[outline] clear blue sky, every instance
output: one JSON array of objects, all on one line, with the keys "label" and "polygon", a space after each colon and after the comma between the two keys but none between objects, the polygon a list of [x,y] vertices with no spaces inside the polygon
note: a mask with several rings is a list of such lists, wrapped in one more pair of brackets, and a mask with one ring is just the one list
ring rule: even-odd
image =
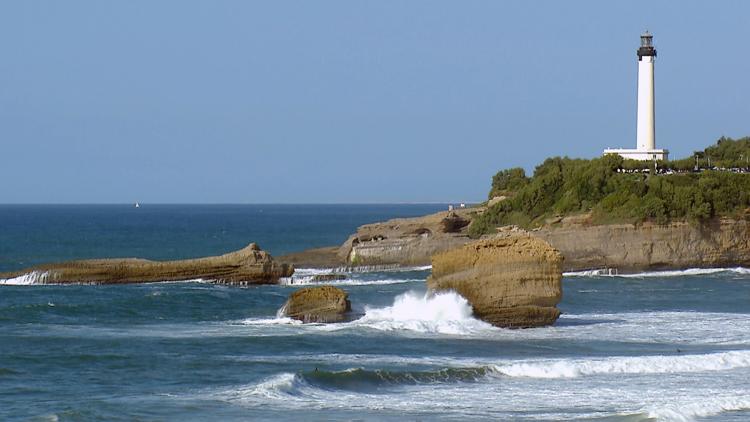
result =
[{"label": "clear blue sky", "polygon": [[518,165],[530,170],[547,156],[595,157],[606,147],[635,146],[637,46],[643,29],[653,32],[658,54],[656,66],[657,146],[671,149],[673,157],[685,156],[722,136],[750,136],[750,2],[460,1],[63,1],[7,0],[0,2],[0,203],[125,203],[134,201],[167,203],[374,202],[467,201],[484,199],[494,172]]}]

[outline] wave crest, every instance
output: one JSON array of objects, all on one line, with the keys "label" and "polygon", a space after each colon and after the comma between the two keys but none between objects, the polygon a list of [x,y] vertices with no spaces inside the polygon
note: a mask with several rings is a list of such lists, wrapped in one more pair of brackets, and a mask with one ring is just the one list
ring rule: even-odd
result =
[{"label": "wave crest", "polygon": [[585,376],[608,374],[652,374],[685,373],[716,371],[750,367],[750,351],[732,351],[711,354],[691,355],[657,356],[619,357],[600,359],[571,359],[541,362],[531,362],[513,363],[493,366],[495,373],[503,376],[553,379],[554,378],[575,378]]},{"label": "wave crest", "polygon": [[494,328],[490,325],[474,318],[471,306],[466,299],[454,292],[443,292],[435,294],[421,294],[411,291],[396,297],[392,306],[381,308],[365,308],[365,315],[353,324],[385,331],[402,330],[407,330],[425,333],[456,334],[454,335],[467,334]]},{"label": "wave crest", "polygon": [[13,278],[5,279],[0,279],[0,285],[27,285],[42,284],[46,284],[50,276],[50,273],[46,271],[33,271]]},{"label": "wave crest", "polygon": [[746,275],[750,274],[750,268],[740,267],[729,267],[725,268],[691,268],[683,270],[650,271],[630,274],[619,274],[616,268],[593,269],[583,271],[567,272],[562,273],[564,277],[606,277],[629,278],[645,278],[668,277],[677,277],[720,274],[725,273]]}]

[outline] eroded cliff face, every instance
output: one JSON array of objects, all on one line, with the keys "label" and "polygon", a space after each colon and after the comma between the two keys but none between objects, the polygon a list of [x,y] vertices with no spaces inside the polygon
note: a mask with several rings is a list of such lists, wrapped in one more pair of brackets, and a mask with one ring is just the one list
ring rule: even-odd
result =
[{"label": "eroded cliff face", "polygon": [[[750,222],[746,219],[715,219],[701,223],[693,222],[677,222],[664,225],[645,223],[637,225],[629,224],[592,225],[589,216],[583,215],[552,219],[547,226],[531,231],[533,235],[544,239],[565,256],[563,271],[574,271],[598,268],[612,268],[624,272],[651,269],[674,269],[697,267],[750,266]],[[338,260],[344,265],[429,265],[431,255],[459,247],[472,241],[466,234],[466,225],[454,232],[445,232],[441,223],[449,214],[443,212],[423,217],[393,220],[361,226],[338,250]],[[475,212],[482,212],[481,208],[459,210],[457,215],[465,221],[470,221]],[[500,233],[515,230],[507,227],[499,229]]]},{"label": "eroded cliff face", "polygon": [[476,211],[469,209],[441,212],[421,217],[396,219],[361,226],[339,249],[337,253],[339,260],[346,265],[359,266],[396,265],[429,265],[433,254],[449,250],[465,244],[471,240],[466,233],[471,219],[471,214]]},{"label": "eroded cliff face", "polygon": [[153,261],[141,259],[104,259],[73,261],[43,265],[14,273],[0,274],[0,278],[10,278],[28,275],[39,278],[35,282],[46,283],[75,283],[112,284],[200,279],[213,281],[218,283],[244,285],[277,283],[280,277],[292,276],[294,270],[293,266],[275,262],[270,254],[260,249],[254,242],[243,249],[219,256],[170,261]]},{"label": "eroded cliff face", "polygon": [[750,224],[747,220],[717,219],[702,223],[677,222],[664,225],[646,223],[639,225],[623,224],[592,226],[584,218],[566,222],[556,227],[545,227],[532,233],[547,241],[565,255],[565,271],[574,271],[595,268],[613,268],[623,271],[636,271],[648,269],[675,269],[693,267],[750,266]]},{"label": "eroded cliff face", "polygon": [[475,316],[498,327],[517,328],[537,327],[551,324],[561,315],[556,306],[562,296],[561,282],[563,256],[542,239],[523,233],[509,233],[493,238],[469,243],[453,250],[437,254],[432,258],[432,274],[426,282],[431,291],[453,290],[468,300],[472,306]]}]

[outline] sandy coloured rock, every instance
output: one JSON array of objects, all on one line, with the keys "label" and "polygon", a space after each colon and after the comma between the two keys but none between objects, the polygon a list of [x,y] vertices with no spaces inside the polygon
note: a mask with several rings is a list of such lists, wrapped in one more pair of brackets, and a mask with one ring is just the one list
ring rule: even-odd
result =
[{"label": "sandy coloured rock", "polygon": [[280,315],[286,316],[295,319],[308,323],[328,323],[345,321],[347,318],[346,314],[351,311],[351,305],[346,292],[341,289],[331,286],[317,286],[299,289],[291,294],[285,304],[280,311]]},{"label": "sandy coloured rock", "polygon": [[[699,222],[677,221],[662,225],[654,223],[594,225],[589,213],[548,219],[547,224],[530,232],[559,250],[565,258],[563,271],[577,271],[602,268],[609,268],[624,272],[655,270],[736,266],[750,266],[750,218],[716,218]],[[445,220],[449,215],[446,211],[422,217],[397,219],[362,226],[339,248],[335,259],[331,249],[327,250],[328,266],[402,266],[429,265],[432,255],[459,247],[473,241],[466,233],[465,225],[455,232],[445,232]],[[484,211],[482,207],[456,210],[463,223]],[[512,226],[498,228],[499,234],[514,230]]]},{"label": "sandy coloured rock", "polygon": [[475,316],[498,327],[523,328],[551,325],[561,314],[556,307],[562,296],[561,284],[563,256],[546,242],[529,234],[521,232],[507,234],[470,243],[456,249],[437,254],[432,259],[432,274],[426,283],[431,291],[453,290],[468,300],[472,307]]},{"label": "sandy coloured rock", "polygon": [[422,217],[393,219],[385,222],[362,225],[338,250],[339,261],[348,266],[385,266],[394,264],[406,266],[413,265],[428,265],[433,254],[449,250],[462,245],[471,240],[467,233],[472,214],[476,209],[465,208],[452,211],[444,211]]},{"label": "sandy coloured rock", "polygon": [[154,261],[134,258],[116,259],[100,259],[73,261],[41,265],[14,273],[0,274],[0,278],[11,278],[31,274],[37,276],[39,282],[50,283],[122,284],[128,283],[193,280],[198,279],[225,284],[245,285],[260,284],[276,284],[280,277],[290,277],[295,270],[292,265],[275,262],[270,254],[260,249],[254,242],[243,249],[218,256],[172,261]]}]

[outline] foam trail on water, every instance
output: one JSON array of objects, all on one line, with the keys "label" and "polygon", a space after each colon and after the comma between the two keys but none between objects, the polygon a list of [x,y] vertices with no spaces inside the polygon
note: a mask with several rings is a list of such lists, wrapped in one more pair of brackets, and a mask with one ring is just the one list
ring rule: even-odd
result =
[{"label": "foam trail on water", "polygon": [[295,276],[291,277],[287,277],[279,279],[279,285],[290,286],[340,285],[362,286],[369,285],[377,285],[400,284],[414,282],[423,282],[425,279],[389,279],[367,280],[352,279],[350,278],[338,280],[314,281],[314,276],[304,276],[300,277]]},{"label": "foam trail on water", "polygon": [[732,267],[730,268],[693,268],[682,270],[655,271],[627,274],[618,274],[617,270],[613,268],[596,269],[572,272],[564,272],[562,276],[569,277],[607,277],[630,278],[645,278],[668,277],[677,277],[718,274],[723,273],[731,273],[743,275],[750,275],[750,268],[738,267]]},{"label": "foam trail on water", "polygon": [[648,416],[660,421],[681,422],[691,422],[698,418],[704,418],[721,414],[721,413],[735,411],[750,410],[750,399],[743,397],[720,397],[694,401],[687,403],[675,404],[656,409],[646,410]]},{"label": "foam trail on water", "polygon": [[13,278],[5,279],[0,279],[0,285],[27,285],[42,284],[46,284],[49,277],[49,272],[43,271],[33,271]]},{"label": "foam trail on water", "polygon": [[568,359],[539,362],[526,362],[494,365],[494,371],[500,375],[512,377],[543,378],[551,379],[558,378],[575,378],[585,376],[607,374],[658,374],[703,372],[727,370],[750,367],[750,351],[731,351],[718,353],[694,355],[617,357],[600,359]]},{"label": "foam trail on water", "polygon": [[416,266],[403,266],[396,264],[386,264],[382,265],[358,266],[348,266],[321,268],[303,268],[295,269],[295,275],[300,275],[302,276],[309,275],[335,273],[360,273],[383,272],[404,272],[427,271],[432,270],[432,265]]},{"label": "foam trail on water", "polygon": [[396,297],[392,306],[381,308],[365,308],[365,316],[350,324],[367,327],[385,331],[402,330],[407,330],[425,333],[457,334],[468,334],[493,328],[491,325],[473,318],[471,307],[466,299],[454,292],[446,292],[434,294],[422,294],[410,291]]}]

